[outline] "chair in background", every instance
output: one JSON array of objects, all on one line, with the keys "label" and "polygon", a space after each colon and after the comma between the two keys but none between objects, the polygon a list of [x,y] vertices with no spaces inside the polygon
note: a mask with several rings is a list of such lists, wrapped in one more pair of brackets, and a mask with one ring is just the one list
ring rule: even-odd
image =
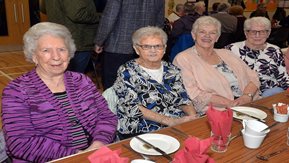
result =
[{"label": "chair in background", "polygon": [[3,130],[0,130],[0,162],[3,163],[11,163],[11,162],[6,153],[6,145],[3,133]]}]

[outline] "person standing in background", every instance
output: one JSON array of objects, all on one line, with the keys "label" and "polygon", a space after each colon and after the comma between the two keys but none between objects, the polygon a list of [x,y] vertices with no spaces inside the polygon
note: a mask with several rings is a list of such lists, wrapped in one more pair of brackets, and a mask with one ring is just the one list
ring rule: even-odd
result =
[{"label": "person standing in background", "polygon": [[175,10],[177,11],[173,11],[168,17],[168,19],[172,25],[176,20],[177,20],[184,15],[185,15],[185,13],[184,4],[178,4],[177,3],[176,8]]},{"label": "person standing in background", "polygon": [[47,14],[48,21],[64,25],[69,29],[75,42],[77,49],[74,58],[71,59],[69,65],[68,70],[78,72],[84,73],[94,49],[94,44],[93,42],[99,20],[99,13],[97,13],[95,5],[94,0],[44,0],[45,4],[45,11],[43,12]]},{"label": "person standing in background", "polygon": [[250,18],[255,17],[261,16],[264,17],[268,18],[270,20],[268,13],[266,9],[267,7],[265,3],[260,3],[257,5],[257,9],[250,14]]},{"label": "person standing in background", "polygon": [[136,57],[136,55],[132,47],[131,34],[137,29],[141,27],[150,26],[157,26],[162,27],[164,23],[165,19],[164,9],[165,5],[165,0],[111,0],[107,2],[100,21],[95,39],[95,52],[99,54],[103,52],[102,71],[102,77],[103,85],[104,89],[108,88],[112,86],[116,78],[117,72],[119,66],[132,59]]}]

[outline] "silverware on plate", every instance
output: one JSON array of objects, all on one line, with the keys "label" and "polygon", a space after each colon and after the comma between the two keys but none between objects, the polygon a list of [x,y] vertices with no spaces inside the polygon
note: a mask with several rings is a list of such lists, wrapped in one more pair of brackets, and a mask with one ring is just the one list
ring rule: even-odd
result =
[{"label": "silverware on plate", "polygon": [[130,151],[131,151],[137,154],[143,158],[143,159],[155,162],[155,160],[150,158],[149,156],[139,153],[133,150],[130,146],[126,144],[122,144],[122,146],[129,150]]},{"label": "silverware on plate", "polygon": [[145,146],[148,146],[156,151],[161,154],[161,156],[165,157],[166,158],[170,161],[172,161],[172,157],[171,157],[164,151],[157,147],[153,145],[147,141],[143,139],[138,136],[134,137],[139,140],[145,144],[147,145]]},{"label": "silverware on plate", "polygon": [[265,120],[259,118],[249,114],[235,110],[236,109],[232,109],[233,111],[234,112],[235,112],[237,116],[244,115],[257,120],[261,122],[265,122]]}]

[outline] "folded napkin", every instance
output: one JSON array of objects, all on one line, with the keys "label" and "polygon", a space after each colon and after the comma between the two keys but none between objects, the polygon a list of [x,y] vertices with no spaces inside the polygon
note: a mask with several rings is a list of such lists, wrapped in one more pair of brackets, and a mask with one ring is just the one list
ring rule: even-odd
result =
[{"label": "folded napkin", "polygon": [[[206,113],[210,124],[212,133],[217,136],[223,136],[221,137],[226,138],[231,134],[231,130],[233,118],[233,113],[232,109],[228,108],[225,108],[227,109],[221,111],[221,110],[214,109],[212,105],[210,105],[209,108]],[[223,140],[226,141],[228,140]]]},{"label": "folded napkin", "polygon": [[185,143],[185,147],[177,152],[174,156],[172,163],[214,163],[215,161],[207,155],[207,149],[211,146],[212,138],[208,138],[203,140],[199,140],[198,138],[194,137],[189,137],[189,138],[185,140],[184,145]]},{"label": "folded napkin", "polygon": [[88,156],[89,161],[92,163],[128,163],[129,161],[129,159],[127,158],[122,158],[118,155],[121,153],[121,150],[117,150],[113,151],[108,148],[109,147],[103,146],[92,154]]}]

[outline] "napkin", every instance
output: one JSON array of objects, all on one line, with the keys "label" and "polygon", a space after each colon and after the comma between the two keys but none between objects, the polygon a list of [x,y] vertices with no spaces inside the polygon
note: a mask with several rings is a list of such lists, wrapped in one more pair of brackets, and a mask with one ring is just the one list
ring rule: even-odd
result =
[{"label": "napkin", "polygon": [[117,150],[113,151],[108,148],[109,147],[104,146],[102,147],[90,155],[89,154],[88,158],[91,163],[128,163],[129,161],[129,159],[127,158],[123,158],[118,155],[121,153],[121,150]]},{"label": "napkin", "polygon": [[[233,113],[232,109],[228,108],[225,108],[227,109],[221,111],[221,110],[214,109],[212,105],[210,105],[209,108],[206,113],[210,124],[212,133],[217,136],[223,136],[221,137],[226,138],[231,134],[231,130],[233,118]],[[223,140],[226,141],[228,140]]]},{"label": "napkin", "polygon": [[185,147],[177,152],[174,156],[172,163],[214,163],[215,161],[207,155],[207,149],[211,146],[212,138],[208,138],[203,140],[199,140],[198,138],[194,137],[189,137],[189,138],[185,140],[184,145],[185,143]]}]

